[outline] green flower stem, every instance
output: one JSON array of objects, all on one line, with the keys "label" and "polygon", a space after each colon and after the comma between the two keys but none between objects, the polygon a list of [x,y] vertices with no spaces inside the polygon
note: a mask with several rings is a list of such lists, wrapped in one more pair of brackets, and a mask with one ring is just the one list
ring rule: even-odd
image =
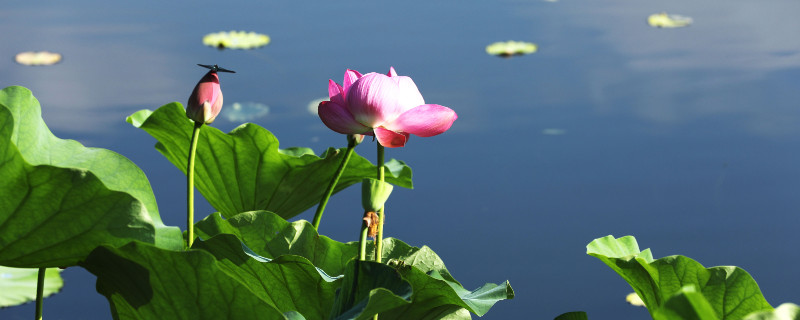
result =
[{"label": "green flower stem", "polygon": [[[382,259],[382,250],[383,228],[385,216],[384,214],[385,206],[378,210],[377,214],[379,218],[378,221],[378,228],[376,242],[376,262],[381,263]],[[383,183],[385,179],[384,170],[384,147],[379,143],[377,143],[377,173],[378,179]]]},{"label": "green flower stem", "polygon": [[319,225],[324,211],[327,204],[347,164],[353,153],[356,143],[353,139],[348,139],[348,146],[346,151],[345,156],[342,160],[329,185],[319,204],[317,209],[312,223],[315,229],[319,230]]},{"label": "green flower stem", "polygon": [[187,230],[188,234],[187,243],[187,248],[191,248],[193,242],[194,232],[193,228],[194,224],[194,168],[196,152],[198,142],[201,128],[203,124],[202,122],[195,122],[194,128],[190,144],[190,149],[188,161],[187,176]]},{"label": "green flower stem", "polygon": [[38,268],[37,289],[36,300],[35,319],[37,320],[42,320],[43,300],[43,296],[46,268]]},{"label": "green flower stem", "polygon": [[362,261],[367,261],[366,254],[367,239],[368,233],[368,228],[367,223],[365,220],[362,224],[360,236],[359,241],[359,249],[360,247],[359,256],[359,260]]}]

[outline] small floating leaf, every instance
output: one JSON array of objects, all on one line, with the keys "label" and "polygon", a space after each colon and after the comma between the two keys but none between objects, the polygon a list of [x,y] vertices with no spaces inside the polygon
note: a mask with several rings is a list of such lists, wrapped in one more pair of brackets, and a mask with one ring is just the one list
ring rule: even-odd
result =
[{"label": "small floating leaf", "polygon": [[634,292],[630,293],[626,296],[626,302],[627,302],[634,306],[645,306],[645,305],[641,298]]},{"label": "small floating leaf", "polygon": [[[14,306],[35,300],[38,277],[38,268],[13,268],[0,266],[0,298],[0,308]],[[60,270],[56,268],[50,268],[45,271],[44,294],[44,298],[58,292],[63,286],[63,281],[59,274]]]},{"label": "small floating leaf", "polygon": [[221,116],[231,122],[244,122],[265,116],[269,113],[269,107],[264,104],[253,102],[246,102],[240,103],[236,102],[230,106],[222,109]]},{"label": "small floating leaf", "polygon": [[314,115],[318,115],[318,107],[321,102],[329,100],[329,98],[319,98],[314,100],[313,100],[308,104],[307,108],[310,114]]},{"label": "small floating leaf", "polygon": [[18,53],[15,57],[15,61],[20,64],[24,65],[33,66],[40,66],[51,65],[60,62],[62,58],[61,54],[46,51],[42,51],[36,52],[29,51]]},{"label": "small floating leaf", "polygon": [[689,25],[693,22],[692,18],[685,16],[670,14],[663,12],[661,13],[653,14],[648,17],[648,24],[653,27],[664,28],[671,28],[684,27]]},{"label": "small floating leaf", "polygon": [[495,55],[505,57],[509,57],[513,55],[522,55],[534,53],[539,49],[536,44],[528,42],[514,41],[508,41],[506,42],[498,42],[490,44],[486,48],[486,52],[491,55]]},{"label": "small floating leaf", "polygon": [[215,47],[222,49],[228,48],[229,49],[252,49],[264,46],[270,42],[269,36],[253,32],[237,31],[231,31],[225,32],[210,33],[204,36],[203,41],[204,45]]}]

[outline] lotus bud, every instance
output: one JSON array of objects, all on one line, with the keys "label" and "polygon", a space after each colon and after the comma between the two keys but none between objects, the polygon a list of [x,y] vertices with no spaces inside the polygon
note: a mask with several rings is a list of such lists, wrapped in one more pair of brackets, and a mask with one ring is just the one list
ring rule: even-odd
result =
[{"label": "lotus bud", "polygon": [[210,69],[197,84],[191,94],[186,107],[186,111],[187,117],[198,123],[207,124],[211,124],[220,112],[223,104],[223,98],[217,73],[218,71],[235,73],[233,71],[221,68],[216,65],[212,66],[206,65],[199,65]]},{"label": "lotus bud", "polygon": [[393,185],[373,178],[367,178],[362,181],[362,205],[365,211],[369,211],[376,212],[383,208],[384,205],[393,190]]},{"label": "lotus bud", "polygon": [[358,146],[362,141],[363,142],[365,135],[361,134],[348,134],[347,137],[348,141],[348,145]]}]

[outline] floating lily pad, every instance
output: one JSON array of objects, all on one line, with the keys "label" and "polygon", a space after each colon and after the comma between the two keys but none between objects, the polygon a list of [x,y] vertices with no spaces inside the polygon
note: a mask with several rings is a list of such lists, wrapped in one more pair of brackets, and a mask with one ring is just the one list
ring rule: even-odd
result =
[{"label": "floating lily pad", "polygon": [[231,31],[225,32],[210,33],[204,36],[203,41],[204,45],[215,47],[222,49],[253,49],[267,45],[270,41],[269,36],[253,32],[237,31]]},{"label": "floating lily pad", "polygon": [[224,108],[221,113],[222,117],[231,122],[244,122],[265,116],[269,113],[269,107],[264,104],[253,102],[246,102],[240,103],[236,102],[231,105]]},{"label": "floating lily pad", "polygon": [[33,66],[40,66],[51,65],[60,62],[62,58],[62,54],[45,51],[34,52],[32,51],[18,53],[15,57],[15,61],[20,64],[24,65]]},{"label": "floating lily pad", "polygon": [[661,13],[653,14],[648,17],[648,24],[653,27],[664,28],[671,28],[684,27],[689,25],[693,22],[692,18],[685,16],[670,14],[663,12]]},{"label": "floating lily pad", "polygon": [[630,293],[626,296],[626,302],[634,306],[645,306],[645,305],[641,298],[634,292]]},{"label": "floating lily pad", "polygon": [[[38,277],[38,268],[13,268],[0,266],[0,298],[0,308],[14,306],[35,300]],[[60,269],[54,268],[48,268],[45,273],[44,292],[43,290],[44,298],[58,292],[63,286],[63,281],[60,275]]]},{"label": "floating lily pad", "polygon": [[498,42],[490,44],[486,48],[486,52],[491,55],[495,55],[503,57],[509,57],[515,55],[522,55],[534,53],[539,49],[536,44],[528,42],[514,41],[508,41],[506,42]]},{"label": "floating lily pad", "polygon": [[326,101],[329,99],[327,98],[321,98],[313,100],[308,104],[307,108],[309,112],[313,115],[318,115],[318,107],[321,102]]}]

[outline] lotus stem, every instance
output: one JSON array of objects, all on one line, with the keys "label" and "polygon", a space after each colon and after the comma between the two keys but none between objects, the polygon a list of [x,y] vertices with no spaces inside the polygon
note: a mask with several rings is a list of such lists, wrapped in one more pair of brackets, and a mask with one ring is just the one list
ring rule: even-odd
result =
[{"label": "lotus stem", "polygon": [[[385,216],[384,214],[385,208],[385,203],[384,206],[379,209],[377,213],[378,217],[378,228],[376,242],[376,257],[375,261],[381,264],[382,260],[382,252],[383,228]],[[377,146],[377,175],[379,181],[384,182],[385,178],[384,171],[384,148],[378,141]]]},{"label": "lotus stem", "polygon": [[340,165],[335,173],[333,178],[330,182],[325,193],[321,199],[317,209],[312,223],[314,227],[318,232],[319,226],[323,213],[328,202],[331,196],[353,153],[354,149],[357,144],[354,139],[348,139],[348,146],[345,155],[340,164]]},{"label": "lotus stem", "polygon": [[367,260],[366,255],[366,251],[368,232],[368,225],[366,221],[363,221],[362,224],[359,241],[359,261],[365,261]]},{"label": "lotus stem", "polygon": [[46,268],[38,268],[37,287],[36,299],[35,318],[37,320],[42,320],[43,302],[44,282],[45,280]]},{"label": "lotus stem", "polygon": [[194,225],[194,168],[197,145],[198,143],[200,132],[203,122],[195,122],[194,128],[190,144],[190,148],[188,160],[187,177],[187,231],[188,235],[187,240],[187,249],[191,248],[193,243],[194,233],[193,227]]}]

